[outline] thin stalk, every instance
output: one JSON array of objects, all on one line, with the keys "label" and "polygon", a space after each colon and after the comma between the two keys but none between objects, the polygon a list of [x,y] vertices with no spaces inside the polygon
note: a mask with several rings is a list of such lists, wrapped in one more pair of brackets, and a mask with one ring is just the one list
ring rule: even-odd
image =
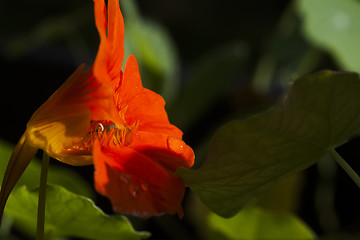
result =
[{"label": "thin stalk", "polygon": [[50,157],[48,156],[46,152],[43,152],[42,164],[40,180],[39,192],[38,205],[37,226],[37,240],[44,240],[44,234],[45,214],[45,210],[46,192],[47,176],[49,164]]},{"label": "thin stalk", "polygon": [[333,149],[331,149],[330,148],[329,153],[334,159],[342,168],[350,177],[355,183],[360,189],[360,178],[358,174],[351,168],[351,166],[347,164],[347,162]]}]

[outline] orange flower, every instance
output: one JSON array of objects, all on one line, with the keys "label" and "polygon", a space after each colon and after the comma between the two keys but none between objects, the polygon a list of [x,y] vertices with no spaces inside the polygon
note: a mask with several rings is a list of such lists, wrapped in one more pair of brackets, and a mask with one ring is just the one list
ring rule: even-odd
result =
[{"label": "orange flower", "polygon": [[101,40],[97,56],[93,66],[82,74],[84,66],[80,66],[58,90],[36,111],[28,123],[27,128],[11,156],[3,181],[0,196],[0,213],[2,213],[6,200],[17,181],[38,149],[41,148],[54,158],[72,165],[82,165],[94,163],[95,171],[95,186],[98,192],[110,198],[116,212],[148,217],[152,215],[182,213],[181,203],[185,189],[182,180],[173,176],[174,172],[180,167],[192,167],[194,160],[194,154],[191,148],[182,141],[182,131],[169,123],[164,106],[165,102],[162,97],[142,86],[137,62],[134,56],[130,56],[122,73],[124,26],[118,0],[108,0],[108,12],[103,0],[94,0],[96,24]]},{"label": "orange flower", "polygon": [[[124,128],[120,129],[112,123],[107,121],[97,121],[96,134],[97,138],[93,154],[95,170],[95,186],[98,192],[109,197],[116,212],[142,216],[147,217],[164,213],[171,214],[177,213],[182,216],[181,202],[184,194],[184,185],[181,179],[173,177],[174,172],[180,167],[192,167],[194,159],[194,152],[181,140],[182,132],[177,128],[169,123],[164,106],[165,102],[161,96],[143,87],[141,81],[137,62],[134,56],[130,56],[125,65],[123,74],[121,70],[123,51],[119,51],[118,43],[123,43],[123,21],[117,0],[108,2],[108,15],[109,23],[106,22],[106,11],[102,1],[95,1],[95,17],[101,40],[99,53],[94,65],[94,75],[112,81],[114,88],[114,102],[124,124]],[[108,37],[105,33],[108,28]]]}]

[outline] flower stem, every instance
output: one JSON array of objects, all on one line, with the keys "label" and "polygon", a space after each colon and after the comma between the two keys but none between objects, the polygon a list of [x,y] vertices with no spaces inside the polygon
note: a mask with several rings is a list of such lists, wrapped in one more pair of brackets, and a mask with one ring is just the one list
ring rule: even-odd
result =
[{"label": "flower stem", "polygon": [[334,149],[330,149],[329,152],[329,153],[335,160],[343,169],[350,177],[360,189],[360,178],[359,176],[351,167]]},{"label": "flower stem", "polygon": [[45,151],[43,152],[42,165],[40,179],[39,193],[38,204],[37,226],[37,240],[44,240],[44,233],[45,215],[45,211],[46,191],[47,176],[49,163],[50,158]]}]

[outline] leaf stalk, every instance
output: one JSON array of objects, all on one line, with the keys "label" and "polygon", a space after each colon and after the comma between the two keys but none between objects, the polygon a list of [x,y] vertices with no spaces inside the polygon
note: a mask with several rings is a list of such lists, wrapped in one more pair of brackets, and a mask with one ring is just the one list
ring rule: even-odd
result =
[{"label": "leaf stalk", "polygon": [[329,153],[333,158],[341,167],[350,177],[355,183],[360,189],[360,178],[359,176],[351,167],[334,149],[329,149]]},{"label": "leaf stalk", "polygon": [[44,235],[45,215],[45,211],[46,193],[47,177],[49,165],[50,156],[44,151],[43,153],[42,164],[40,179],[39,193],[38,204],[37,226],[37,240],[44,240]]}]

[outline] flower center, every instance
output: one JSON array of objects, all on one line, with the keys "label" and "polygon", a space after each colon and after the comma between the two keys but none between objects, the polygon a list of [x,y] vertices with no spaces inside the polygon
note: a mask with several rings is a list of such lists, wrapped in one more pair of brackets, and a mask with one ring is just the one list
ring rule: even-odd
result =
[{"label": "flower center", "polygon": [[83,139],[77,144],[67,150],[75,153],[75,152],[83,154],[91,154],[93,147],[95,141],[98,140],[100,142],[101,146],[114,145],[114,146],[119,145],[125,146],[129,144],[134,130],[137,128],[137,124],[132,124],[131,128],[127,126],[121,129],[120,129],[110,121],[92,121],[90,127],[89,131]]}]

